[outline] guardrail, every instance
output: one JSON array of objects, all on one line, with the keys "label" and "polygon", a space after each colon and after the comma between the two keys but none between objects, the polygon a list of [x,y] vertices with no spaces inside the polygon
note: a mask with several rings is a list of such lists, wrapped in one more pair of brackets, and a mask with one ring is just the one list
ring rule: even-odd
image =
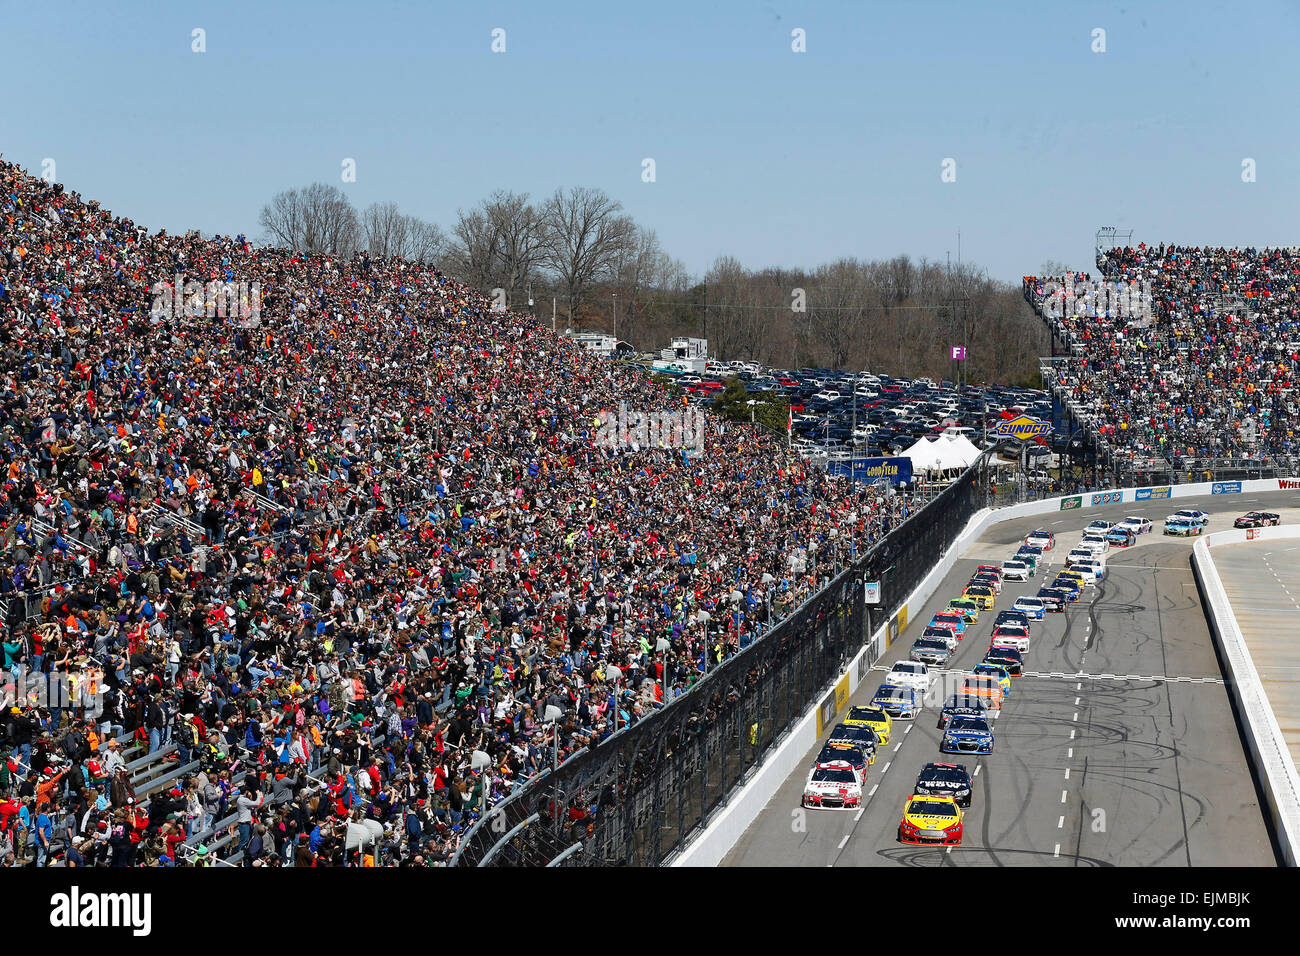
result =
[{"label": "guardrail", "polygon": [[1213,547],[1252,540],[1300,539],[1300,527],[1288,526],[1256,529],[1228,531],[1213,533],[1195,543],[1192,560],[1194,573],[1208,612],[1208,617],[1228,679],[1227,683],[1255,772],[1266,800],[1279,850],[1287,866],[1300,866],[1300,780],[1287,743],[1274,713],[1210,552]]}]

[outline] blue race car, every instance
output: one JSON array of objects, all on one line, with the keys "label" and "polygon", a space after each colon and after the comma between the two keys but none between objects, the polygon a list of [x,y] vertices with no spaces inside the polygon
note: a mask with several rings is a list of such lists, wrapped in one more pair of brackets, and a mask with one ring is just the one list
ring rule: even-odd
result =
[{"label": "blue race car", "polygon": [[872,700],[873,706],[880,708],[892,717],[904,719],[914,718],[922,708],[922,696],[916,689],[906,686],[884,683],[879,686]]},{"label": "blue race car", "polygon": [[941,753],[992,753],[994,748],[994,735],[986,719],[981,717],[967,716],[953,716],[947,723],[940,746]]}]

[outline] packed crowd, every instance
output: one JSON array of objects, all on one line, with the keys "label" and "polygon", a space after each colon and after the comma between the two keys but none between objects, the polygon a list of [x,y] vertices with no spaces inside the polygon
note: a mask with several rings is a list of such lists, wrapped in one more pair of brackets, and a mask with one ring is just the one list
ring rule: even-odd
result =
[{"label": "packed crowd", "polygon": [[[373,830],[382,866],[443,864],[485,806],[540,770],[661,706],[805,600],[830,576],[919,505],[809,468],[763,432],[710,419],[702,453],[655,447],[600,448],[593,440],[602,410],[677,408],[671,391],[585,354],[528,317],[491,310],[488,298],[425,266],[359,255],[348,262],[258,246],[239,238],[154,233],[0,161],[0,453],[5,471],[1,584],[6,760],[0,768],[0,858],[6,866],[58,861],[73,865],[367,865],[354,834]],[[157,284],[183,280],[259,283],[260,315],[156,314]],[[152,753],[172,769],[165,786],[136,797],[130,764]]]},{"label": "packed crowd", "polygon": [[[1093,424],[1115,450],[1131,458],[1285,458],[1297,454],[1295,381],[1300,360],[1300,250],[1199,248],[1142,245],[1098,252],[1101,280],[1079,273],[1054,279],[1026,276],[1024,294],[1074,353],[1057,368],[1057,384],[1093,417]],[[1150,304],[1150,317],[1120,306],[1131,304]],[[1127,299],[1114,295],[1115,289],[1135,291]]]}]

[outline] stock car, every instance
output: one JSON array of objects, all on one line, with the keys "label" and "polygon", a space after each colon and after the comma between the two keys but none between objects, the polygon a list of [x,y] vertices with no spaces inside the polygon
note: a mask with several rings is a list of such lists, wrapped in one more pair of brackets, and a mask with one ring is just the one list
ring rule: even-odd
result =
[{"label": "stock car", "polygon": [[922,694],[929,690],[931,678],[927,665],[923,663],[914,661],[898,661],[891,668],[884,679],[886,683],[902,685],[913,688]]},{"label": "stock car", "polygon": [[962,811],[952,797],[912,795],[908,797],[898,831],[898,842],[916,845],[928,844],[950,846],[960,845],[963,831]]},{"label": "stock car", "polygon": [[1008,580],[1025,581],[1034,576],[1035,569],[1026,562],[1012,559],[1004,562],[1003,566],[1004,578]]},{"label": "stock car", "polygon": [[995,629],[1000,626],[1008,623],[1021,626],[1028,632],[1030,628],[1030,616],[1024,612],[1013,608],[1000,611],[994,621],[994,625]]},{"label": "stock car", "polygon": [[988,610],[993,608],[996,602],[996,592],[988,586],[979,584],[972,584],[967,586],[963,592],[963,596],[979,603],[982,610]]},{"label": "stock car", "polygon": [[1075,581],[1081,589],[1095,580],[1095,569],[1090,565],[1080,563],[1072,568],[1058,572],[1055,580],[1060,581],[1063,579]]},{"label": "stock car", "polygon": [[1132,545],[1136,542],[1137,534],[1131,529],[1120,527],[1115,527],[1106,533],[1105,539],[1109,545],[1120,547],[1127,547]]},{"label": "stock car", "polygon": [[969,598],[962,597],[950,600],[946,609],[962,614],[967,624],[976,624],[979,619],[980,607],[977,602]]},{"label": "stock car", "polygon": [[969,579],[968,584],[973,585],[977,584],[989,587],[996,594],[1000,594],[1002,590],[1002,580],[1000,576],[994,575],[989,572],[978,572]]},{"label": "stock car", "polygon": [[941,611],[934,614],[928,626],[933,627],[945,627],[951,629],[959,641],[964,637],[966,629],[966,622],[962,614],[948,611]]},{"label": "stock car", "polygon": [[973,574],[977,576],[984,575],[990,575],[997,579],[1000,584],[1002,577],[1002,570],[1000,565],[984,564],[977,566]]},{"label": "stock car", "polygon": [[1057,613],[1064,613],[1068,602],[1066,594],[1061,589],[1049,586],[1040,588],[1036,595],[1042,602],[1046,611]]},{"label": "stock car", "polygon": [[1129,516],[1122,520],[1116,527],[1127,529],[1137,534],[1151,533],[1153,527],[1152,522],[1149,518],[1138,516]]},{"label": "stock car", "polygon": [[1010,624],[1003,624],[995,628],[991,638],[991,645],[1013,648],[1023,654],[1028,652],[1030,641],[1029,631],[1026,627]]},{"label": "stock car", "polygon": [[840,723],[835,726],[828,739],[827,746],[837,749],[859,750],[866,756],[868,765],[875,763],[879,739],[875,731],[869,726]]},{"label": "stock car", "polygon": [[1013,556],[1012,560],[1019,561],[1029,566],[1032,572],[1036,570],[1040,562],[1041,552],[1037,552],[1024,548],[1020,548]]},{"label": "stock car", "polygon": [[984,701],[987,709],[991,711],[1001,711],[1005,696],[1000,681],[992,677],[971,675],[966,677],[956,695],[963,697],[977,697]]},{"label": "stock car", "polygon": [[997,716],[998,711],[991,710],[984,699],[978,696],[955,693],[947,697],[941,709],[937,726],[941,729],[945,728],[949,720],[955,717],[981,717],[989,719]]},{"label": "stock car", "polygon": [[1023,672],[1023,656],[1018,649],[1006,645],[992,644],[985,655],[983,663],[993,664],[999,666],[1012,676],[1020,676]]},{"label": "stock car", "polygon": [[1005,696],[1009,696],[1011,688],[1011,681],[1009,672],[1003,666],[986,661],[982,661],[974,666],[969,673],[968,677],[991,679],[997,681]]},{"label": "stock car", "polygon": [[939,750],[944,753],[992,753],[995,745],[994,735],[987,720],[979,717],[954,717],[948,723],[944,730]]},{"label": "stock car", "polygon": [[844,723],[853,726],[865,727],[874,733],[880,746],[884,746],[889,743],[892,726],[892,720],[886,712],[875,706],[854,706],[849,709],[844,718]]},{"label": "stock car", "polygon": [[838,747],[827,743],[820,751],[816,761],[816,766],[820,768],[836,762],[846,762],[861,775],[865,775],[866,770],[875,760],[874,751],[869,755],[860,748],[854,747]]},{"label": "stock car", "polygon": [[930,640],[941,641],[949,652],[955,649],[960,639],[954,631],[949,628],[931,625],[924,628],[920,640]]},{"label": "stock car", "polygon": [[822,765],[815,766],[810,772],[803,794],[802,806],[831,809],[851,809],[859,807],[862,800],[862,775],[855,771],[848,761],[835,761]]},{"label": "stock car", "polygon": [[915,795],[952,797],[959,807],[964,809],[970,806],[972,794],[972,779],[964,764],[937,762],[926,763],[919,774],[914,789]]},{"label": "stock car", "polygon": [[1109,551],[1110,545],[1106,538],[1099,535],[1089,534],[1085,534],[1081,540],[1079,548],[1084,549],[1089,549],[1094,554],[1104,554]]},{"label": "stock car", "polygon": [[1080,561],[1071,566],[1069,570],[1080,572],[1094,581],[1100,581],[1106,577],[1106,566],[1104,560],[1099,557],[1091,560]]},{"label": "stock car", "polygon": [[1083,530],[1084,535],[1093,534],[1103,536],[1115,526],[1114,523],[1104,520],[1098,519],[1090,522]]},{"label": "stock car", "polygon": [[887,682],[879,685],[872,699],[872,705],[886,712],[892,719],[914,719],[922,708],[923,695],[912,688]]},{"label": "stock car", "polygon": [[1234,520],[1234,528],[1254,528],[1278,525],[1280,521],[1280,515],[1273,513],[1252,511]]},{"label": "stock car", "polygon": [[1058,575],[1051,584],[1049,588],[1063,592],[1067,603],[1074,603],[1078,601],[1081,595],[1082,588],[1077,580],[1071,577],[1067,577],[1062,575]]},{"label": "stock car", "polygon": [[1012,609],[1023,613],[1032,620],[1042,620],[1046,611],[1046,604],[1041,598],[1034,596],[1023,596],[1016,599],[1012,606]]},{"label": "stock car", "polygon": [[1165,521],[1186,521],[1193,522],[1202,526],[1207,525],[1210,515],[1206,512],[1193,509],[1181,509],[1166,517]]},{"label": "stock car", "polygon": [[[919,662],[934,666],[946,666],[951,658],[951,645],[942,637],[923,637],[914,641],[909,653],[910,660]],[[951,633],[943,630],[944,635]]]},{"label": "stock car", "polygon": [[1181,519],[1167,520],[1164,525],[1163,534],[1175,536],[1198,536],[1202,534],[1205,525],[1189,520]]},{"label": "stock car", "polygon": [[1082,561],[1088,561],[1096,559],[1101,556],[1093,552],[1091,548],[1078,547],[1067,553],[1065,561],[1066,568],[1069,568]]},{"label": "stock car", "polygon": [[1038,529],[1028,534],[1023,541],[1025,545],[1038,548],[1043,551],[1052,550],[1055,545],[1055,537],[1053,532],[1043,529]]}]

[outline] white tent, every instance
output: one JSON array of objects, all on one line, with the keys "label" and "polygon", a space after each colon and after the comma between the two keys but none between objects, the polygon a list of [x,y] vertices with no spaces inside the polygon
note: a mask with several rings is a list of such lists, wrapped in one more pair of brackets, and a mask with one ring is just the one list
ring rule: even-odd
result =
[{"label": "white tent", "polygon": [[978,459],[981,453],[979,449],[964,435],[950,436],[949,450],[960,463],[959,467],[964,468],[968,467]]},{"label": "white tent", "polygon": [[923,437],[918,439],[915,443],[903,452],[901,456],[911,459],[913,473],[922,473],[941,468],[938,461],[936,446]]}]

